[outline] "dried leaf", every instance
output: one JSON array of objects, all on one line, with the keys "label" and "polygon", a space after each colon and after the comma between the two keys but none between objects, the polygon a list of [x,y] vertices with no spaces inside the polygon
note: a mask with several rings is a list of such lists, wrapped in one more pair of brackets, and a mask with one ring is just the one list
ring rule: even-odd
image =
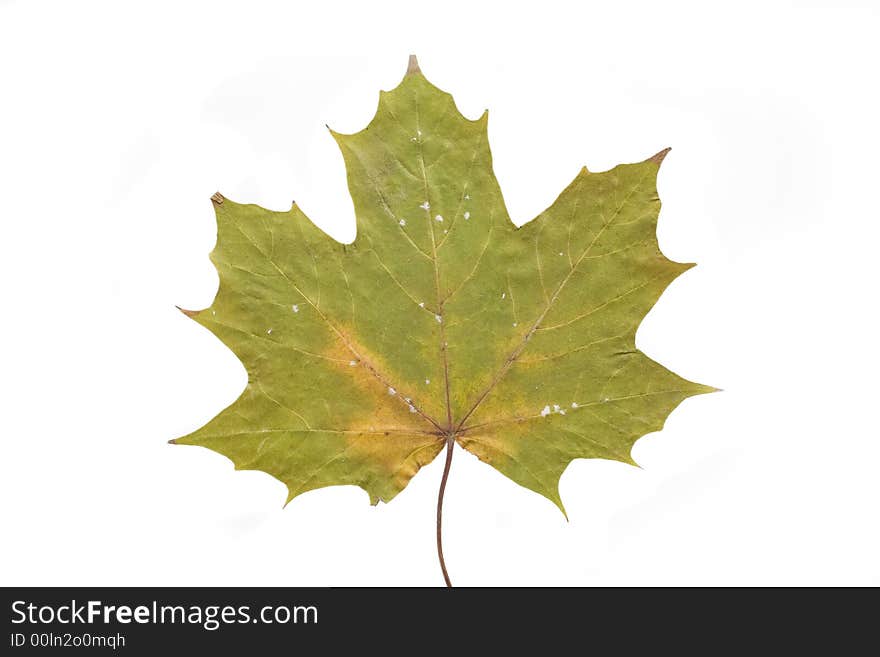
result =
[{"label": "dried leaf", "polygon": [[666,287],[691,265],[672,262],[659,251],[655,230],[660,205],[655,182],[666,152],[598,174],[582,169],[547,211],[518,229],[510,220],[493,170],[487,135],[487,113],[473,122],[460,115],[451,96],[430,84],[413,61],[399,87],[381,94],[377,113],[366,129],[348,136],[331,131],[343,154],[357,219],[357,237],[350,246],[338,243],[316,228],[295,204],[288,212],[275,212],[213,196],[218,226],[217,244],[211,256],[220,276],[219,292],[209,309],[184,312],[219,337],[246,365],[249,384],[238,399],[205,426],[173,443],[205,446],[229,457],[238,469],[259,469],[288,485],[289,498],[319,487],[351,483],[366,489],[373,503],[390,500],[452,440],[518,483],[549,498],[562,509],[557,482],[574,458],[602,458],[632,463],[631,447],[640,436],[660,429],[669,413],[686,397],[714,390],[677,376],[635,348],[635,329]]}]

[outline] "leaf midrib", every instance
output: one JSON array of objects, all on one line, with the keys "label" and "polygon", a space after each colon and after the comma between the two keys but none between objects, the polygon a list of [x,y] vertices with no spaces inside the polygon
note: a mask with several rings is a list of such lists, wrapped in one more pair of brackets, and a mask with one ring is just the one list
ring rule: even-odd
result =
[{"label": "leaf midrib", "polygon": [[437,260],[437,245],[433,227],[431,223],[430,196],[421,137],[419,99],[416,95],[415,105],[418,154],[426,207],[424,211],[431,244],[431,257],[434,274],[435,290],[439,327],[440,349],[444,373],[444,383],[447,423],[445,428],[449,436],[454,436],[452,414],[448,356],[444,322],[444,309],[445,299],[442,297],[439,266]]}]

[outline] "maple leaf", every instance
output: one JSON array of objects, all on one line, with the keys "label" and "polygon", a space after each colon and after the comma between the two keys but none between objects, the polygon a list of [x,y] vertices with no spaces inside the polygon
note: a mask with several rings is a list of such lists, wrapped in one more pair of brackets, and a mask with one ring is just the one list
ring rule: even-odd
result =
[{"label": "maple leaf", "polygon": [[240,204],[215,194],[218,237],[211,258],[219,273],[219,291],[208,309],[183,312],[215,334],[246,366],[249,382],[240,397],[201,429],[171,442],[208,447],[230,458],[238,469],[263,470],[288,485],[288,502],[309,489],[352,483],[366,490],[373,504],[395,497],[420,468],[448,448],[438,504],[438,551],[448,584],[440,539],[440,512],[455,443],[518,483],[548,498],[564,511],[557,484],[567,465],[575,458],[602,458],[632,463],[631,448],[640,436],[661,429],[667,416],[685,397],[715,390],[680,378],[635,347],[636,328],[665,288],[692,264],[675,263],[661,254],[655,234],[660,201],[654,184],[665,150],[644,161],[593,174],[584,167],[547,210],[519,229],[510,220],[493,170],[487,135],[487,112],[475,121],[460,115],[451,96],[428,83],[412,57],[406,76],[396,89],[381,93],[376,115],[365,129],[349,136],[331,131],[344,157],[358,231],[353,244],[339,244],[316,227],[295,204],[286,213]]}]

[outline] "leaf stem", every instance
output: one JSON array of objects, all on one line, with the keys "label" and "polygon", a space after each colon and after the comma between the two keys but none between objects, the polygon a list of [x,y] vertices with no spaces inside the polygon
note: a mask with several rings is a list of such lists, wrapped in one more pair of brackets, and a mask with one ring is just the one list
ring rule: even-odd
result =
[{"label": "leaf stem", "polygon": [[437,550],[442,573],[447,587],[452,587],[445,563],[442,545],[442,508],[445,491],[452,460],[453,451],[455,440],[453,435],[448,435],[446,442],[446,455],[445,464],[440,484],[437,507],[437,529],[436,533],[437,543]]}]

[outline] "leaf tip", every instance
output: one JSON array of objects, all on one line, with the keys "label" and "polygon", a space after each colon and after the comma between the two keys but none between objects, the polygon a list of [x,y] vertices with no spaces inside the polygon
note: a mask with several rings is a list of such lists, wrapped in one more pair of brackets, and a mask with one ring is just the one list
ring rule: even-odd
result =
[{"label": "leaf tip", "polygon": [[202,311],[185,309],[179,306],[175,305],[175,309],[176,308],[182,313],[188,317],[194,318]]},{"label": "leaf tip", "polygon": [[330,134],[332,138],[336,141],[339,146],[341,147],[343,143],[342,140],[343,137],[348,136],[334,130],[327,124],[325,124],[325,127]]},{"label": "leaf tip", "polygon": [[563,515],[565,522],[568,523],[570,522],[570,519],[565,508],[561,501],[562,500],[560,500],[556,502],[558,508],[559,508]]},{"label": "leaf tip", "polygon": [[647,161],[655,163],[659,166],[671,150],[671,148],[669,147],[660,151],[654,155],[650,157]]},{"label": "leaf tip", "polygon": [[213,194],[209,199],[216,205],[222,205],[225,199],[223,195],[218,191]]},{"label": "leaf tip", "polygon": [[561,511],[566,522],[570,522],[570,519],[565,508],[560,495],[558,485],[557,483],[556,490],[550,495],[544,494],[549,500],[555,504],[557,508]]},{"label": "leaf tip", "polygon": [[174,445],[178,444],[176,437],[175,439],[171,439],[166,442],[169,444]]},{"label": "leaf tip", "polygon": [[415,54],[410,54],[408,60],[406,75],[418,74],[422,72],[421,71],[417,58]]}]

